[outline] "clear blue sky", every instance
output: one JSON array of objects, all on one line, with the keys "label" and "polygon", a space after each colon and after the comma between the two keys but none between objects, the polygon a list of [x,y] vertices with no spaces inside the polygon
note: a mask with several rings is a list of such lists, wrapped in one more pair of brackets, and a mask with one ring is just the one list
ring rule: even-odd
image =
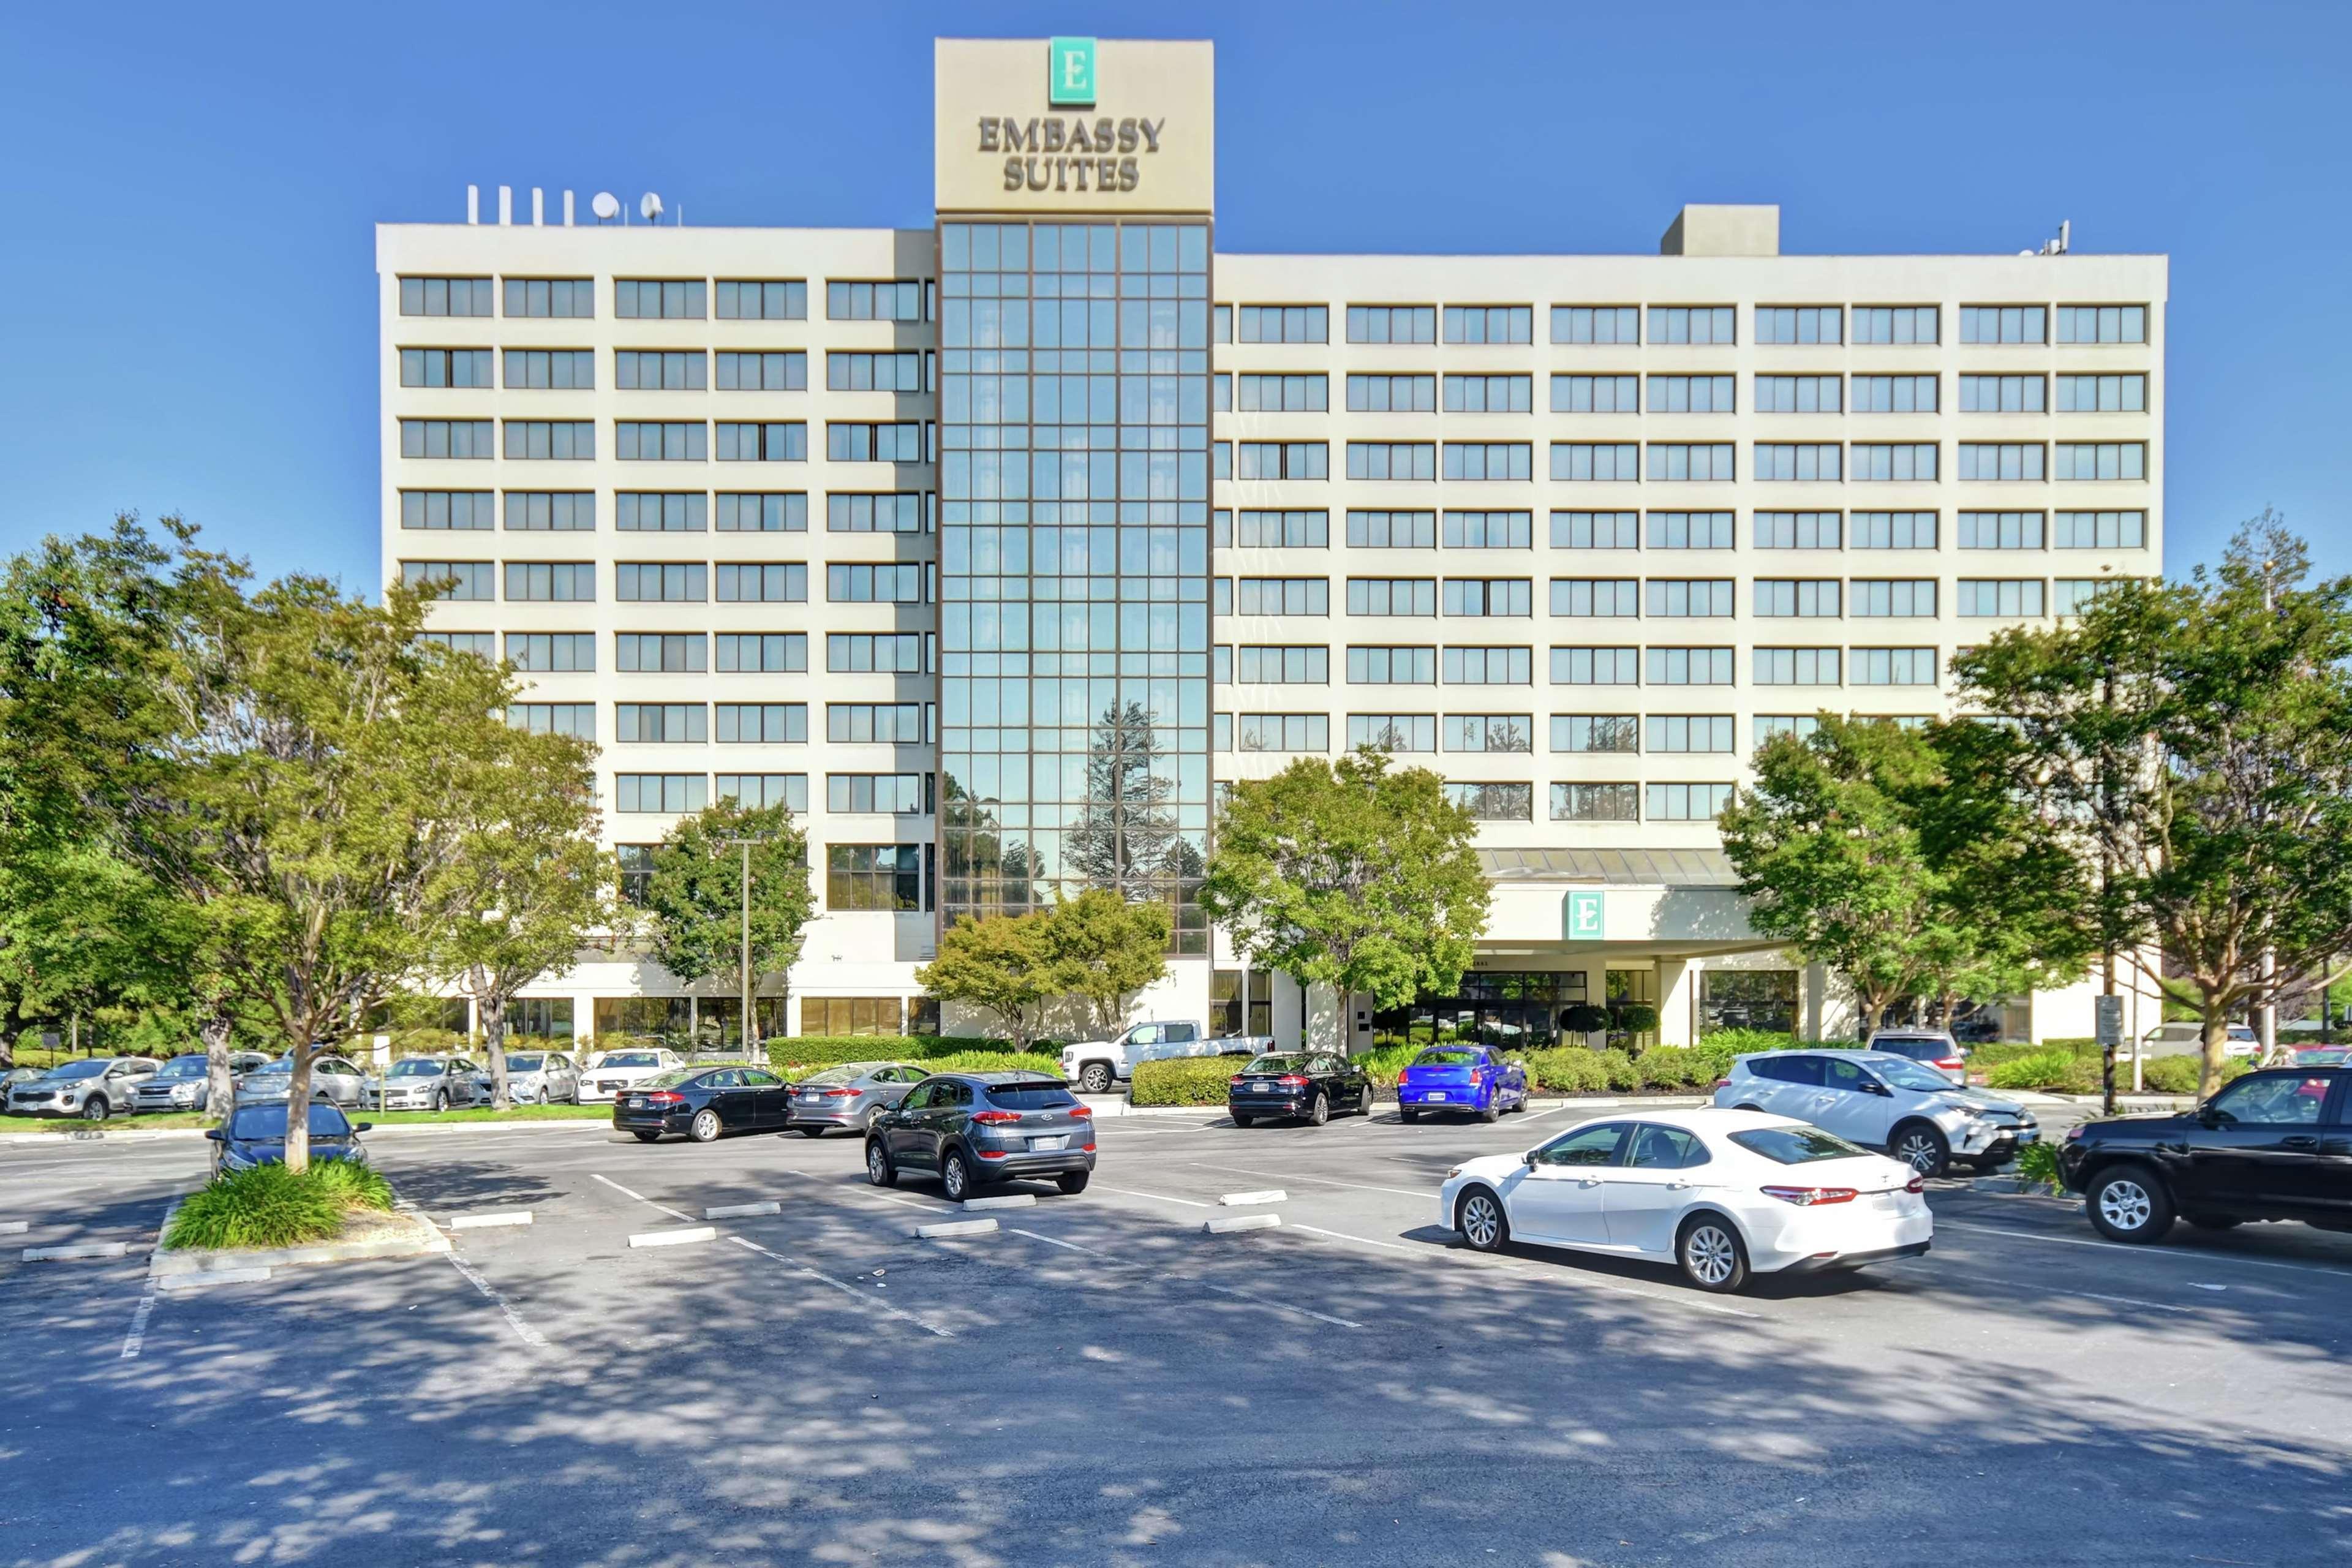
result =
[{"label": "clear blue sky", "polygon": [[2170,253],[2168,568],[2212,557],[2238,520],[2276,504],[2332,569],[2352,569],[2346,389],[2352,382],[2352,7],[2343,4],[1853,5],[1276,3],[1165,5],[440,4],[191,6],[125,0],[108,5],[10,5],[0,18],[0,129],[8,205],[0,265],[0,549],[101,525],[118,510],[182,512],[267,574],[306,569],[372,584],[377,554],[373,223],[460,220],[466,184],[660,193],[693,224],[925,225],[930,199],[930,41],[935,35],[1211,36],[1218,46],[1220,244],[1234,250],[1647,251],[1683,201],[1778,202],[1791,252],[1990,252],[2030,247],[2071,217],[2077,249]]}]

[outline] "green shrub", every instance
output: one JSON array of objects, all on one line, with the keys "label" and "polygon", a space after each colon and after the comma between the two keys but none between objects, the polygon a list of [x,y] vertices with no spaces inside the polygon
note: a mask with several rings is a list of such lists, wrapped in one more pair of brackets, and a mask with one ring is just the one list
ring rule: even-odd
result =
[{"label": "green shrub", "polygon": [[[2200,1087],[2201,1065],[2200,1058],[2193,1054],[2153,1058],[2143,1068],[2142,1083],[2148,1092],[2195,1096]],[[2252,1068],[2252,1059],[2245,1058],[2225,1058],[2218,1081],[2225,1083]]]},{"label": "green shrub", "polygon": [[322,1168],[341,1162],[325,1162],[297,1177],[281,1163],[273,1162],[220,1176],[187,1198],[175,1213],[163,1246],[167,1248],[283,1247],[331,1238],[342,1230],[346,1210],[344,1177],[319,1178]]},{"label": "green shrub", "polygon": [[[1011,1042],[980,1037],[899,1036],[852,1036],[848,1037],[777,1037],[763,1042],[770,1061],[779,1070],[796,1077],[795,1070],[863,1061],[904,1061],[930,1066],[946,1058],[978,1052],[994,1055],[1013,1054]],[[1052,1059],[1057,1069],[1058,1044],[1040,1041],[1030,1056]],[[601,1040],[598,1048],[614,1048]]]},{"label": "green shrub", "polygon": [[1227,1101],[1230,1079],[1244,1065],[1240,1058],[1183,1058],[1141,1062],[1134,1068],[1130,1100],[1137,1106],[1223,1106]]},{"label": "green shrub", "polygon": [[2019,1152],[2016,1161],[2016,1173],[2024,1180],[2060,1185],[2058,1148],[2055,1144],[2037,1142],[2023,1146]]},{"label": "green shrub", "polygon": [[1739,1028],[1717,1030],[1703,1035],[1700,1043],[1701,1047],[1721,1048],[1727,1060],[1739,1055],[1795,1048],[1801,1043],[1791,1034],[1756,1029]]},{"label": "green shrub", "polygon": [[2045,1048],[1993,1066],[1987,1073],[1987,1083],[1990,1088],[2014,1089],[2045,1089],[2068,1092],[2084,1092],[2097,1084],[2097,1064],[2082,1059],[2064,1048]]},{"label": "green shrub", "polygon": [[910,1061],[929,1071],[986,1072],[1020,1070],[1060,1075],[1060,1064],[1056,1058],[1037,1053],[1016,1053],[1006,1050],[961,1050],[920,1058],[880,1052],[845,1053],[833,1059],[785,1061],[771,1058],[779,1074],[794,1082],[824,1068],[845,1062],[898,1060]]},{"label": "green shrub", "polygon": [[317,1163],[307,1171],[305,1179],[330,1194],[346,1208],[387,1212],[392,1209],[395,1196],[385,1176],[370,1165],[344,1159]]},{"label": "green shrub", "polygon": [[1580,1046],[1531,1052],[1526,1060],[1531,1086],[1549,1092],[1572,1094],[1597,1093],[1608,1089],[1608,1079],[1601,1054]]},{"label": "green shrub", "polygon": [[1695,1080],[1696,1068],[1690,1047],[1658,1046],[1645,1050],[1634,1062],[1643,1088],[1656,1089],[1676,1089],[1689,1087]]},{"label": "green shrub", "polygon": [[1612,1049],[1598,1053],[1604,1078],[1604,1087],[1612,1091],[1627,1092],[1638,1089],[1641,1086],[1641,1073],[1632,1056],[1625,1051]]}]

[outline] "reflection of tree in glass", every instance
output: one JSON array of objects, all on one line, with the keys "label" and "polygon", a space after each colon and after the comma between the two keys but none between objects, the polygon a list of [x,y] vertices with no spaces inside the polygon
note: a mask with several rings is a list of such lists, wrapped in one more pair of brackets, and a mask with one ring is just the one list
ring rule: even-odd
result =
[{"label": "reflection of tree in glass", "polygon": [[971,797],[953,773],[946,775],[942,803],[948,902],[952,909],[970,909],[984,912],[1022,912],[1041,902],[1035,885],[1036,868],[1032,850],[1024,841],[1006,842],[995,814],[985,804]]},{"label": "reflection of tree in glass", "polygon": [[1175,763],[1151,714],[1141,702],[1130,701],[1107,708],[1096,725],[1087,765],[1087,795],[1078,822],[1069,835],[1067,863],[1074,875],[1089,886],[1106,888],[1131,900],[1167,896],[1163,884],[1171,876],[1200,876],[1200,855],[1178,837]]}]

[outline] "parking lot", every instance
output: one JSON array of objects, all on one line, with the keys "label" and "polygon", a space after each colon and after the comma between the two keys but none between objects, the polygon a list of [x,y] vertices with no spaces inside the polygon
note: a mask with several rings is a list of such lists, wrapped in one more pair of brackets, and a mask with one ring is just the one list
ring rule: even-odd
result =
[{"label": "parking lot", "polygon": [[[1707,1298],[1663,1269],[1531,1249],[1474,1256],[1436,1224],[1434,1191],[1458,1159],[1524,1148],[1594,1113],[1586,1108],[1403,1128],[1391,1108],[1374,1121],[1237,1131],[1219,1115],[1105,1119],[1094,1184],[1072,1198],[1042,1183],[987,1236],[918,1241],[913,1226],[958,1216],[930,1185],[867,1186],[856,1138],[767,1137],[643,1146],[594,1124],[376,1133],[370,1147],[402,1194],[435,1217],[528,1208],[530,1226],[456,1232],[450,1257],[332,1266],[159,1296],[144,1258],[167,1204],[202,1179],[201,1142],[50,1142],[0,1150],[0,1218],[28,1221],[22,1243],[125,1239],[119,1261],[0,1264],[0,1316],[15,1387],[0,1415],[0,1561],[28,1563],[1265,1564],[1769,1564],[1904,1561],[2304,1564],[2352,1553],[2352,1237],[2269,1225],[2139,1249],[2105,1245],[2060,1205],[1939,1187],[1934,1253],[1924,1259]],[[1279,1228],[1212,1237],[1203,1222],[1242,1212],[1279,1214]],[[713,1240],[633,1249],[630,1237],[709,1223]],[[705,1221],[705,1209],[771,1201],[780,1213]],[[1265,1188],[1284,1200],[1236,1210],[1220,1197]]]}]

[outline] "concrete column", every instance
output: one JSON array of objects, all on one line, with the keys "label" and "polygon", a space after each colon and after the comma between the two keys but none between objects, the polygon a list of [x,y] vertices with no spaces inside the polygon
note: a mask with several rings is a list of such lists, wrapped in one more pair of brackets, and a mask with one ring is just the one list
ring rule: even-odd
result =
[{"label": "concrete column", "polygon": [[1303,989],[1291,976],[1277,972],[1273,976],[1272,1032],[1277,1046],[1293,1046],[1299,1040],[1306,1018],[1306,998]]},{"label": "concrete column", "polygon": [[572,1035],[576,1043],[584,1046],[593,1039],[594,1029],[594,1016],[595,999],[593,994],[575,994],[572,997]]},{"label": "concrete column", "polygon": [[1330,986],[1318,984],[1307,988],[1304,1002],[1305,1044],[1308,1048],[1332,1048],[1344,1052],[1348,1047],[1344,1000]]},{"label": "concrete column", "polygon": [[1822,1032],[1827,1014],[1828,973],[1824,964],[1811,963],[1804,966],[1801,973],[1799,1035],[1801,1039],[1818,1042],[1824,1037]]},{"label": "concrete column", "polygon": [[1659,1037],[1661,1045],[1687,1046],[1694,1043],[1698,963],[1662,957],[1658,960]]}]

